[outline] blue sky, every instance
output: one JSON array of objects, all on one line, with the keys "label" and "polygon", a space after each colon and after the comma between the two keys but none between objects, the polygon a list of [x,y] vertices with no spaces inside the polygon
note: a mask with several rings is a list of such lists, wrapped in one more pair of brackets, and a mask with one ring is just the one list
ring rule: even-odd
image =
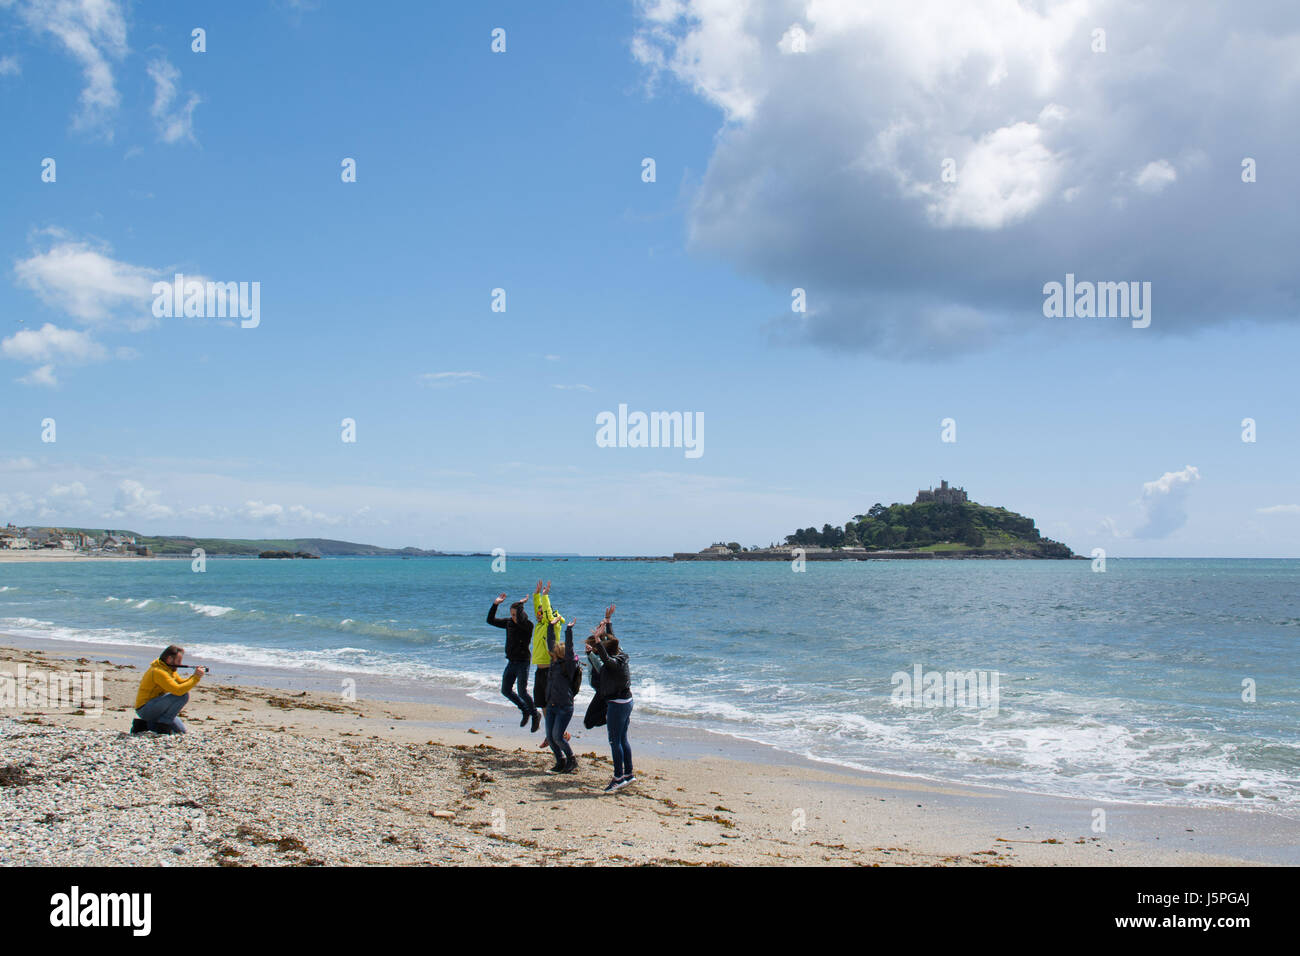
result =
[{"label": "blue sky", "polygon": [[[941,28],[916,38],[883,7],[824,4],[568,3],[563,18],[539,4],[409,5],[386,22],[356,3],[194,4],[0,0],[0,178],[6,183],[0,302],[0,520],[246,537],[318,536],[446,549],[662,553],[728,540],[764,545],[799,527],[837,522],[947,477],[981,501],[1023,512],[1079,552],[1165,556],[1300,556],[1299,428],[1295,397],[1295,134],[1278,117],[1295,113],[1298,16],[1265,4],[1256,33],[1239,33],[1227,6],[1199,23],[1135,21],[1117,4],[1063,4],[1049,15],[951,10],[920,4]],[[151,316],[151,283],[177,273],[261,284],[260,325]],[[1152,327],[1134,330],[1126,319],[1046,319],[1041,287],[1070,271],[1095,280],[1153,281]],[[680,448],[597,448],[595,416],[619,406],[702,414],[705,453],[689,460]],[[1243,61],[1254,93],[1203,91],[1185,62]],[[958,184],[927,181],[936,156],[957,156]],[[1091,29],[1108,23],[1109,49],[1093,52]],[[1242,156],[1258,160],[1259,181],[1241,182]],[[793,287],[807,289],[808,313],[791,312]],[[957,420],[957,442],[939,440],[943,418]],[[191,52],[192,28],[206,29],[207,52]],[[357,182],[340,181],[343,158],[357,160]],[[357,421],[357,442],[340,440],[342,419]],[[1241,441],[1244,417],[1257,420],[1257,442]],[[506,30],[506,52],[491,52],[492,29]],[[491,311],[492,289],[506,289],[506,312]],[[656,182],[642,182],[642,158],[655,158]],[[41,181],[43,158],[56,160],[56,182]],[[45,418],[56,420],[57,441],[41,442]]]}]

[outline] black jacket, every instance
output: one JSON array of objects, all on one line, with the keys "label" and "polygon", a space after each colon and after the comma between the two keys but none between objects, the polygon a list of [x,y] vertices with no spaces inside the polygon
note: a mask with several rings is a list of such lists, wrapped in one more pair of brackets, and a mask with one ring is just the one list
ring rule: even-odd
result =
[{"label": "black jacket", "polygon": [[631,699],[632,695],[631,687],[629,658],[626,653],[621,651],[616,655],[611,657],[600,642],[596,642],[594,650],[600,659],[602,665],[599,671],[599,694],[606,701]]},{"label": "black jacket", "polygon": [[[563,648],[563,656],[561,660],[552,662],[547,680],[547,707],[572,707],[574,702],[573,686],[575,675],[579,670],[579,665],[573,652],[572,624],[565,628],[565,642]],[[548,649],[556,648],[555,625],[548,625]]]},{"label": "black jacket", "polygon": [[499,620],[495,617],[498,605],[494,604],[490,607],[487,617],[487,624],[506,629],[505,655],[511,662],[529,662],[531,658],[531,643],[533,623],[525,619],[517,623],[513,619]]},{"label": "black jacket", "polygon": [[590,681],[595,693],[588,705],[584,718],[584,725],[588,730],[599,726],[607,725],[607,708],[605,699],[600,691],[600,668],[596,666],[600,661],[589,651],[587,655],[591,668],[591,674]]}]

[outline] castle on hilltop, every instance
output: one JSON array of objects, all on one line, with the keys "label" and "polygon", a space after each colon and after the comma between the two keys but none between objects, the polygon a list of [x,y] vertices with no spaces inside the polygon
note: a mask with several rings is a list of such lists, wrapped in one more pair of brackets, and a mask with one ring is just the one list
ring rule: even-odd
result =
[{"label": "castle on hilltop", "polygon": [[964,503],[968,501],[968,496],[963,488],[950,487],[946,480],[941,480],[940,487],[936,489],[918,490],[914,504],[929,502],[949,504]]}]

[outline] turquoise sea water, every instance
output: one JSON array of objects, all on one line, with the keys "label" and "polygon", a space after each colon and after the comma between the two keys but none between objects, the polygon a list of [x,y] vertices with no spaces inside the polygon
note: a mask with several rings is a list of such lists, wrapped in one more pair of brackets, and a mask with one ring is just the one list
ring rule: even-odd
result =
[{"label": "turquoise sea water", "polygon": [[[504,633],[483,622],[491,599],[501,591],[522,599],[540,576],[553,581],[553,604],[585,631],[615,602],[617,632],[632,657],[638,721],[652,718],[719,731],[843,765],[1106,800],[1231,805],[1300,816],[1300,560],[1109,560],[1106,573],[1092,573],[1089,562],[975,561],[809,563],[803,574],[784,563],[661,563],[511,558],[506,573],[493,573],[489,558],[367,558],[308,561],[211,560],[196,574],[188,561],[0,564],[0,631],[54,639],[161,646],[174,642],[214,660],[332,671],[372,671],[455,684],[496,702]],[[900,707],[891,700],[892,676],[922,670],[998,673],[997,713],[972,707]],[[1257,701],[1242,702],[1244,680],[1255,681]]]}]

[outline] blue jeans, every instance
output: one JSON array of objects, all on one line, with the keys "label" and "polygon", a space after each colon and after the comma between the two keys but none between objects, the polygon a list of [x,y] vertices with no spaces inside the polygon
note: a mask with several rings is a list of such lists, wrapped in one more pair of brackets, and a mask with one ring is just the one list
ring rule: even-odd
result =
[{"label": "blue jeans", "polygon": [[183,734],[187,732],[185,726],[179,718],[179,714],[189,701],[189,693],[182,695],[162,694],[153,698],[136,710],[137,716],[151,726],[155,724],[164,724],[171,725],[175,733]]},{"label": "blue jeans", "polygon": [[519,708],[523,714],[530,716],[537,712],[532,700],[527,691],[527,683],[530,664],[528,661],[508,661],[502,677],[501,693]]},{"label": "blue jeans", "polygon": [[574,756],[569,743],[565,740],[563,735],[573,716],[574,709],[571,705],[566,707],[549,706],[545,710],[545,721],[547,741],[555,756],[557,763],[563,762]]},{"label": "blue jeans", "polygon": [[630,700],[625,703],[607,702],[607,729],[614,767],[614,777],[619,778],[633,774],[631,749],[628,740],[628,729],[633,706]]}]

